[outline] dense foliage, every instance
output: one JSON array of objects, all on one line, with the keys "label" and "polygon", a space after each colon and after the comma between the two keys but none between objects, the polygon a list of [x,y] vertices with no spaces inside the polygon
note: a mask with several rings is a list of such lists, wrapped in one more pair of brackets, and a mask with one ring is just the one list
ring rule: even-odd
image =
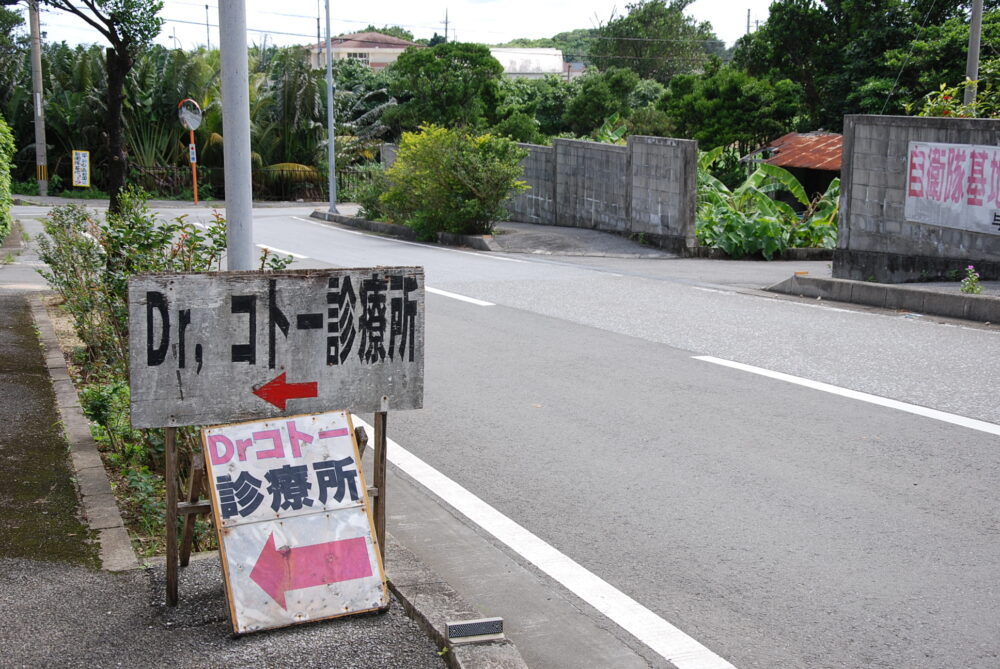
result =
[{"label": "dense foliage", "polygon": [[[156,551],[163,531],[163,430],[134,430],[129,423],[127,283],[130,276],[142,272],[186,272],[220,270],[226,245],[226,221],[218,216],[206,230],[187,222],[181,217],[170,221],[158,220],[147,207],[144,194],[130,187],[123,191],[119,213],[110,212],[102,219],[77,204],[54,208],[44,222],[45,235],[38,238],[41,259],[48,265],[41,273],[62,299],[82,345],[74,357],[82,408],[93,424],[92,429],[122,500],[127,521],[146,554]],[[179,447],[184,461],[198,448],[199,436],[195,428],[180,428]],[[284,259],[266,255],[261,258],[261,269],[282,269],[287,263]],[[211,534],[205,522],[199,522],[199,539],[211,542]]]},{"label": "dense foliage", "polygon": [[[759,255],[769,260],[790,248],[833,248],[836,242],[839,201],[839,178],[833,181],[825,193],[810,200],[801,184],[791,173],[777,166],[762,163],[738,187],[731,189],[711,174],[709,169],[722,155],[721,148],[702,154],[699,160],[697,225],[696,232],[699,243],[710,248],[719,248],[734,259]],[[780,198],[778,194],[788,194],[800,209]]]},{"label": "dense foliage", "polygon": [[465,130],[426,125],[417,133],[404,133],[395,162],[386,174],[387,188],[380,198],[382,209],[388,219],[413,227],[421,238],[432,239],[440,232],[470,235],[491,233],[495,221],[505,218],[504,203],[513,192],[525,189],[526,185],[519,179],[523,171],[520,162],[528,153],[507,139],[489,134],[477,135]]},{"label": "dense foliage", "polygon": [[11,191],[11,161],[15,149],[12,135],[8,126],[2,115],[0,115],[0,244],[4,241],[12,229],[12,221],[10,209],[12,204]]},{"label": "dense foliage", "polygon": [[639,0],[626,6],[627,15],[613,16],[608,23],[600,27],[589,51],[589,60],[601,70],[614,66],[629,68],[643,78],[650,78],[667,85],[676,74],[696,71],[707,61],[710,54],[724,51],[724,44],[716,38],[709,24],[696,22],[684,13],[684,9],[694,0]]},{"label": "dense foliage", "polygon": [[484,45],[451,42],[424,49],[411,48],[402,54],[392,68],[392,77],[389,90],[401,103],[391,112],[390,119],[400,127],[409,129],[427,123],[449,126],[477,127],[490,118],[498,104],[499,83],[504,69]]}]

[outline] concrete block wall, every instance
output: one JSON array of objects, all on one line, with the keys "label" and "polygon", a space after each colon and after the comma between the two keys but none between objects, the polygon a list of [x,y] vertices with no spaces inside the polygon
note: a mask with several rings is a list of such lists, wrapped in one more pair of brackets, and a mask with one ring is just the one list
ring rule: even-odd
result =
[{"label": "concrete block wall", "polygon": [[697,168],[697,143],[689,140],[634,136],[623,146],[575,140],[556,139],[553,148],[523,144],[531,153],[523,162],[525,168],[524,179],[532,188],[507,202],[512,219],[532,223],[588,228],[624,234],[641,234],[649,242],[678,253],[685,253],[694,248]]},{"label": "concrete block wall", "polygon": [[694,141],[654,137],[629,137],[631,156],[630,232],[662,238],[661,245],[674,247],[675,250],[695,248],[695,224],[697,193],[697,145]]},{"label": "concrete block wall", "polygon": [[518,193],[507,203],[508,211],[517,212],[517,219],[522,222],[542,224],[551,224],[555,215],[555,194],[556,190],[555,173],[555,149],[551,147],[523,144],[522,148],[529,150],[529,155],[521,162],[525,172],[522,178],[531,186],[528,190]]},{"label": "concrete block wall", "polygon": [[855,115],[845,117],[839,236],[833,264],[833,277],[892,283],[949,278],[955,270],[962,272],[967,264],[975,264],[983,279],[1000,279],[1000,233],[988,234],[905,220],[904,207],[908,173],[908,145],[911,141],[959,144],[1000,145],[1000,120],[875,116]]},{"label": "concrete block wall", "polygon": [[556,210],[555,224],[623,233],[628,231],[629,175],[629,148],[624,146],[582,141],[557,139],[554,143],[555,154]]}]

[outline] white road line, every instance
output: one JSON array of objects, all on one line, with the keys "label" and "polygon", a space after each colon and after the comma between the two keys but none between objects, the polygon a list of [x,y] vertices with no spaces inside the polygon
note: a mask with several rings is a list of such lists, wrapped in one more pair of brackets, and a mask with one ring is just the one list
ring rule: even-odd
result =
[{"label": "white road line", "polygon": [[265,249],[271,252],[284,255],[290,256],[294,258],[303,259],[309,258],[307,256],[284,250],[274,247],[262,244],[256,244],[257,248]]},{"label": "white road line", "polygon": [[[524,260],[489,254],[473,251],[467,251],[450,248],[440,247],[388,237],[377,237],[384,241],[421,247],[428,250],[472,255],[488,259],[508,262],[521,263],[529,262]],[[329,229],[350,234],[363,235],[367,233],[357,231],[334,228],[316,220],[311,220],[296,216],[290,216],[290,218],[315,225],[319,225]]]},{"label": "white road line", "polygon": [[494,303],[489,302],[466,296],[426,286],[425,287],[426,292],[466,302],[480,306],[495,306]]},{"label": "white road line", "polygon": [[[387,439],[387,459],[413,479],[548,575],[680,669],[735,669],[733,665],[550,545],[408,451],[393,440]],[[354,425],[364,425],[369,434],[375,434],[372,427],[355,416]]]},{"label": "white road line", "polygon": [[744,371],[829,393],[909,413],[990,434],[1000,436],[1000,425],[961,416],[933,409],[861,392],[749,365],[708,356],[692,356],[695,359]]}]

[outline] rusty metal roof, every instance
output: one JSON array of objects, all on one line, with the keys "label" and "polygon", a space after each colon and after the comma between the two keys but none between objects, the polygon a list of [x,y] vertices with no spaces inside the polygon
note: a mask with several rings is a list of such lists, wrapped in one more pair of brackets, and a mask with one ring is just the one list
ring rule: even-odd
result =
[{"label": "rusty metal roof", "polygon": [[843,138],[841,134],[815,132],[817,133],[789,133],[773,141],[761,150],[771,155],[762,162],[787,168],[800,168],[833,171],[839,172],[841,168]]}]

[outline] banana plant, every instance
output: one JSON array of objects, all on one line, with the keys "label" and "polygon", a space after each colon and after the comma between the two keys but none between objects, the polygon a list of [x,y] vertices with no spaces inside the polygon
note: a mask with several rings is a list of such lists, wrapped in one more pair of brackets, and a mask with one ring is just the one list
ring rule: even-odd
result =
[{"label": "banana plant", "polygon": [[[837,196],[839,192],[839,180],[829,188],[825,194],[811,202],[801,184],[789,171],[777,166],[762,164],[738,187],[730,189],[710,173],[710,168],[723,154],[722,146],[699,155],[697,237],[701,245],[721,249],[734,259],[759,254],[769,260],[791,247],[810,246],[832,247],[836,241]],[[806,214],[801,217],[790,204],[773,197],[781,191],[787,192],[805,208]]]}]

